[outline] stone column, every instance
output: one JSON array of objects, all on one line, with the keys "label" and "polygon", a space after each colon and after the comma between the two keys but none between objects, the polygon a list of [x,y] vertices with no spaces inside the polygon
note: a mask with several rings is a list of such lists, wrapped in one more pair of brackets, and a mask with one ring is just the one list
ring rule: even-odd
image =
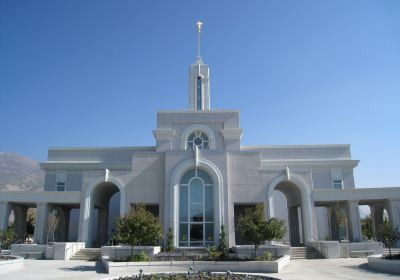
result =
[{"label": "stone column", "polygon": [[26,228],[27,210],[27,206],[15,205],[13,208],[15,219],[15,238],[24,242],[25,238]]},{"label": "stone column", "polygon": [[11,204],[6,202],[1,202],[0,205],[0,230],[6,230],[8,226],[9,218],[12,208],[11,209]]},{"label": "stone column", "polygon": [[359,210],[359,201],[357,200],[353,200],[349,201],[346,201],[346,206],[348,223],[349,233],[349,238],[351,242],[360,242],[362,241],[362,237],[361,222]]},{"label": "stone column", "polygon": [[49,208],[48,204],[46,203],[38,203],[37,205],[36,218],[35,224],[34,239],[34,243],[41,244],[45,244],[47,240],[46,236],[47,226],[47,219]]},{"label": "stone column", "polygon": [[84,242],[86,243],[86,247],[88,247],[92,246],[92,233],[91,235],[92,220],[93,212],[94,212],[90,196],[87,196],[82,199],[80,207],[79,225],[78,236],[78,241],[80,242]]},{"label": "stone column", "polygon": [[385,203],[386,209],[388,214],[389,220],[393,227],[398,229],[399,231],[400,229],[400,200],[387,200]]},{"label": "stone column", "polygon": [[382,202],[374,202],[374,203],[369,205],[371,214],[372,223],[374,238],[377,239],[378,237],[378,232],[381,227],[383,224],[383,218],[384,206]]}]

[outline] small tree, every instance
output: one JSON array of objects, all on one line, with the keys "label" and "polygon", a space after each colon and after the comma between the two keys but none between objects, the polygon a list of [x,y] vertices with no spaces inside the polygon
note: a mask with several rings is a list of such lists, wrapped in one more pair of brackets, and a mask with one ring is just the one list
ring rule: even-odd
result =
[{"label": "small tree", "polygon": [[49,233],[52,237],[52,242],[54,242],[54,240],[55,232],[59,223],[59,219],[56,214],[57,213],[53,212],[48,215],[47,224],[47,241]]},{"label": "small tree", "polygon": [[285,221],[274,218],[267,221],[266,222],[262,204],[257,204],[255,208],[250,208],[246,209],[244,215],[239,217],[238,222],[238,228],[241,234],[249,241],[254,245],[254,259],[257,255],[257,250],[259,246],[266,240],[270,241],[274,239],[282,239],[287,229],[284,226]]},{"label": "small tree", "polygon": [[175,249],[173,242],[174,242],[174,235],[172,231],[172,229],[170,226],[168,229],[168,232],[166,236],[166,243],[165,250],[168,252],[173,252]]},{"label": "small tree", "polygon": [[372,219],[370,215],[369,215],[362,219],[361,220],[362,234],[364,235],[367,240],[372,239],[374,235],[373,232]]},{"label": "small tree", "polygon": [[397,229],[397,228],[394,229],[392,225],[388,220],[386,217],[380,230],[379,231],[379,236],[381,240],[389,250],[389,256],[392,257],[391,250],[391,246],[393,246],[400,238],[400,233]]},{"label": "small tree", "polygon": [[12,225],[11,225],[5,230],[0,230],[0,249],[4,249],[6,250],[10,249],[12,243],[13,243],[15,236],[14,226]]},{"label": "small tree", "polygon": [[221,224],[220,232],[219,237],[219,241],[218,250],[220,254],[220,258],[223,259],[225,259],[229,257],[229,249],[226,243],[226,236],[224,228],[224,224]]},{"label": "small tree", "polygon": [[162,238],[162,228],[158,218],[154,217],[153,214],[146,210],[144,204],[140,203],[134,207],[133,212],[132,210],[123,216],[119,217],[115,220],[115,224],[116,232],[114,236],[115,240],[118,242],[131,245],[131,257],[133,257],[133,246],[143,246],[147,245],[152,246],[157,245],[158,241]]}]

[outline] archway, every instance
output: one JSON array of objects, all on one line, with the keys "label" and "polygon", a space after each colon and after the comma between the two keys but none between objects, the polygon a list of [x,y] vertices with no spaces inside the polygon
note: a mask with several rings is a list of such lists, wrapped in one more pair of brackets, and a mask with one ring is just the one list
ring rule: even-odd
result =
[{"label": "archway", "polygon": [[120,190],[117,185],[111,182],[101,182],[94,187],[91,197],[92,204],[91,225],[90,223],[91,231],[91,235],[92,245],[95,247],[99,247],[104,245],[112,237],[113,227],[113,221],[117,215],[119,217],[121,205],[120,204],[121,198]]},{"label": "archway", "polygon": [[304,234],[303,217],[302,202],[301,193],[298,187],[293,183],[289,181],[282,181],[275,186],[274,190],[282,193],[286,199],[287,206],[288,220],[288,228],[289,238],[291,246],[300,246],[304,244]]}]

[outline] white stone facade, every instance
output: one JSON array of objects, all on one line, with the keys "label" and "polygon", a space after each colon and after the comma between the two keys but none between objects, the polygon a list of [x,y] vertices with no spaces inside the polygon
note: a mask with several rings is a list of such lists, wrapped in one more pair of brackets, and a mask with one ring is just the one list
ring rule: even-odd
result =
[{"label": "white stone facade", "polygon": [[[211,243],[216,244],[221,224],[225,225],[230,248],[239,242],[235,230],[235,216],[247,206],[257,203],[263,203],[267,219],[275,216],[273,193],[277,190],[284,194],[287,201],[290,244],[297,246],[326,238],[335,239],[334,221],[329,216],[329,209],[339,203],[345,211],[349,228],[348,237],[352,242],[362,241],[359,205],[370,205],[376,229],[382,222],[383,209],[386,209],[390,220],[396,227],[400,227],[400,188],[355,189],[353,170],[359,162],[351,158],[350,145],[246,146],[241,146],[242,129],[239,123],[239,110],[210,110],[210,79],[208,66],[198,59],[189,69],[189,110],[175,111],[162,111],[157,113],[157,126],[153,131],[156,145],[147,147],[87,148],[50,148],[48,154],[48,161],[40,165],[46,173],[44,192],[0,192],[0,229],[6,229],[11,209],[22,224],[17,231],[18,236],[23,238],[27,207],[37,207],[37,214],[34,241],[40,244],[46,242],[46,221],[49,213],[56,208],[62,219],[62,229],[58,236],[59,241],[83,241],[88,246],[102,246],[110,239],[109,221],[110,197],[119,192],[119,213],[124,215],[135,203],[143,203],[155,208],[166,233],[170,226],[174,233],[176,247],[199,246]],[[192,195],[181,194],[186,187],[181,178],[190,170],[200,170],[208,175],[213,181],[198,188],[189,181],[187,189],[193,192],[199,189],[203,196],[203,200]],[[70,217],[71,208],[80,214],[73,224]],[[183,212],[184,202],[190,207],[187,218]],[[70,240],[71,232],[75,224],[75,240]],[[208,223],[206,219],[207,211],[211,212]],[[208,187],[212,188],[208,195],[212,198],[206,198]],[[203,241],[193,241],[201,235]],[[206,233],[207,229],[211,229],[213,234]],[[192,216],[192,210],[198,212]]]}]

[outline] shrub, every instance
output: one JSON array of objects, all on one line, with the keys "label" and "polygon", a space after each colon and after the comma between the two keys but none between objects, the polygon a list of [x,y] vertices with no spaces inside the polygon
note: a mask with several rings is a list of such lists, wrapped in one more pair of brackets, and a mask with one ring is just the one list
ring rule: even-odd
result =
[{"label": "shrub", "polygon": [[220,259],[221,255],[221,254],[215,246],[209,246],[206,248],[207,254],[208,261],[209,260],[216,261]]},{"label": "shrub", "polygon": [[6,230],[0,230],[0,249],[10,249],[11,245],[13,242],[15,237],[14,228],[11,224]]},{"label": "shrub", "polygon": [[149,258],[145,251],[141,251],[137,254],[135,254],[130,257],[129,260],[133,262],[144,262],[149,261]]},{"label": "shrub", "polygon": [[261,261],[271,261],[272,259],[272,255],[269,251],[265,251],[263,255],[264,256],[260,256],[256,257],[256,260]]}]

